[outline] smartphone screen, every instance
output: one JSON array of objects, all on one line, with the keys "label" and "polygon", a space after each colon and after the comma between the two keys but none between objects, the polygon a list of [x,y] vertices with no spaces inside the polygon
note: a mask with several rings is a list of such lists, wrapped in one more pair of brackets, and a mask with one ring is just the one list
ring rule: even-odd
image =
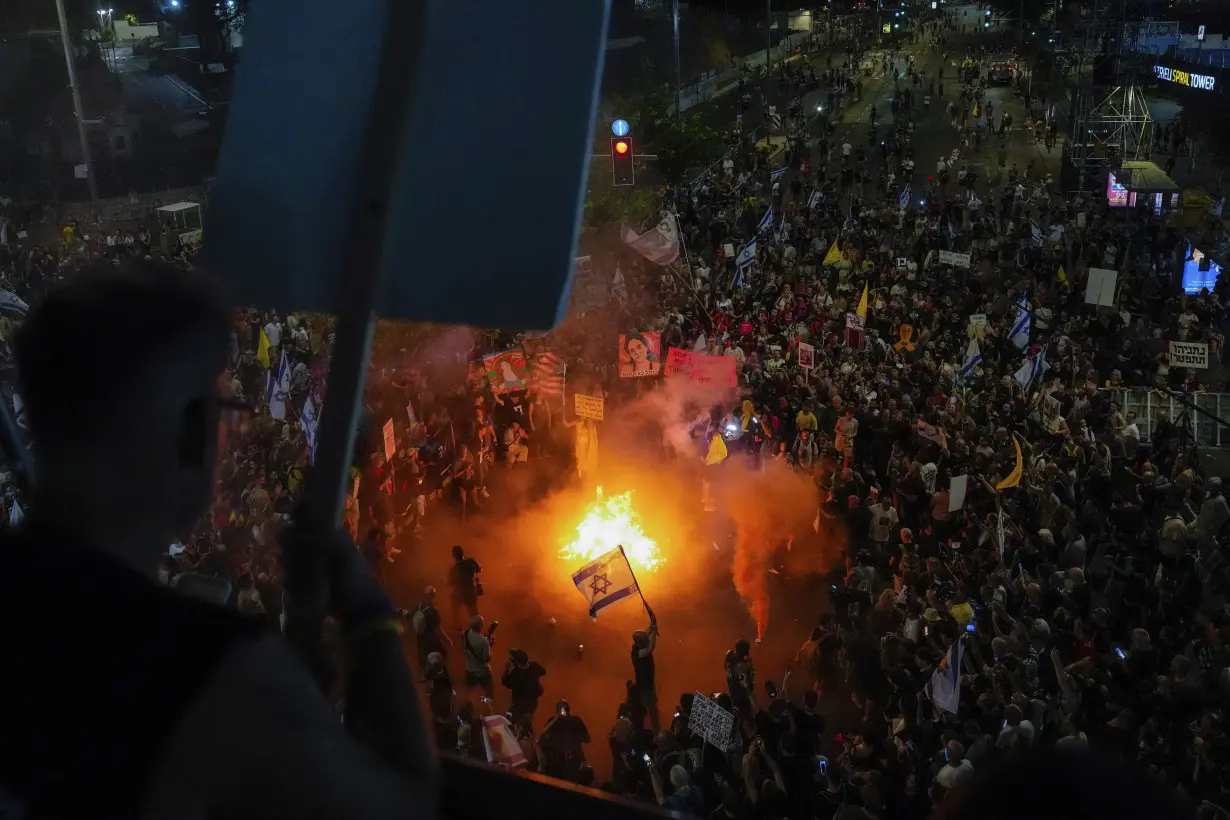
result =
[{"label": "smartphone screen", "polygon": [[968,633],[976,633],[976,624],[972,621],[967,624],[965,631]]},{"label": "smartphone screen", "polygon": [[1127,654],[1123,648],[1115,647],[1115,652],[1121,660],[1126,660]]}]

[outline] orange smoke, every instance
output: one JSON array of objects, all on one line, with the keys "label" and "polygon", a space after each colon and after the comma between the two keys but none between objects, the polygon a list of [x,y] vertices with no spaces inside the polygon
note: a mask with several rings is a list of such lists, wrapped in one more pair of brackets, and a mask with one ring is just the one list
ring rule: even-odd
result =
[{"label": "orange smoke", "polygon": [[[735,519],[736,531],[732,576],[736,590],[757,623],[758,638],[762,636],[770,621],[769,571],[779,558],[779,551],[788,541],[814,536],[813,525],[819,501],[817,488],[809,478],[771,461],[761,470],[749,469],[746,463],[728,462],[720,468],[725,474],[721,482],[724,489],[722,507]],[[841,539],[822,527],[816,548],[809,550],[792,550],[789,555],[792,564],[805,563],[800,569],[806,572],[825,571],[841,559]]]}]

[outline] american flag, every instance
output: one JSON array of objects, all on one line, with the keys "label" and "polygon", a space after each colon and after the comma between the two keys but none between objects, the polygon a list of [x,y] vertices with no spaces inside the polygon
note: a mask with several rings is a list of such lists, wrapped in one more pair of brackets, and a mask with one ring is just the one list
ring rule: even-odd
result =
[{"label": "american flag", "polygon": [[542,351],[532,360],[533,364],[531,372],[531,388],[543,394],[563,397],[565,389],[565,380],[566,364],[561,357],[550,351]]}]

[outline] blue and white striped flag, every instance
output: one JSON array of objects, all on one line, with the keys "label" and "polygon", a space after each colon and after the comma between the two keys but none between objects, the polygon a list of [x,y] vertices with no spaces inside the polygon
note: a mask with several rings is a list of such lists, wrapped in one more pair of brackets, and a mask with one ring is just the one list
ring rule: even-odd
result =
[{"label": "blue and white striped flag", "polygon": [[587,564],[572,575],[573,582],[578,591],[585,597],[590,606],[589,613],[591,617],[595,617],[599,611],[628,597],[639,594],[639,588],[629,563],[621,548],[616,548]]},{"label": "blue and white striped flag", "polygon": [[754,237],[750,242],[741,249],[735,259],[736,271],[731,286],[733,290],[746,285],[745,270],[756,261],[757,245],[756,239]]},{"label": "blue and white striped flag", "polygon": [[770,206],[762,217],[758,225],[756,233],[759,234],[771,228],[774,218],[774,214],[772,206]]},{"label": "blue and white striped flag", "polygon": [[924,689],[936,708],[951,714],[957,714],[960,700],[960,682],[963,650],[960,639],[951,646],[933,674],[930,682]]},{"label": "blue and white striped flag", "polygon": [[1031,225],[1032,239],[1031,243],[1034,248],[1043,246],[1043,235],[1041,227],[1036,222],[1031,220]]},{"label": "blue and white striped flag", "polygon": [[1023,365],[1014,375],[1014,379],[1023,389],[1028,390],[1040,379],[1044,376],[1049,367],[1046,362],[1046,349],[1045,347],[1035,355],[1026,359]]},{"label": "blue and white striped flag", "polygon": [[1008,340],[1019,350],[1024,350],[1029,346],[1032,329],[1032,319],[1024,293],[1018,304],[1015,320]]},{"label": "blue and white striped flag", "polygon": [[911,185],[907,183],[903,190],[901,192],[899,198],[899,206],[901,210],[905,210],[908,207],[911,195]]},{"label": "blue and white striped flag", "polygon": [[279,421],[286,421],[286,402],[289,397],[291,388],[290,379],[290,369],[286,353],[283,351],[276,373],[267,371],[266,398],[269,409],[270,416]]},{"label": "blue and white striped flag", "polygon": [[770,178],[770,182],[775,182],[781,178],[788,171],[788,166],[775,170],[771,171]]},{"label": "blue and white striped flag", "polygon": [[961,375],[962,382],[967,381],[972,377],[974,371],[978,366],[982,359],[979,345],[976,336],[970,339],[962,364]]},{"label": "blue and white striped flag", "polygon": [[823,195],[819,189],[814,189],[811,193],[808,200],[807,207],[810,209],[815,207],[822,203],[824,198]]}]

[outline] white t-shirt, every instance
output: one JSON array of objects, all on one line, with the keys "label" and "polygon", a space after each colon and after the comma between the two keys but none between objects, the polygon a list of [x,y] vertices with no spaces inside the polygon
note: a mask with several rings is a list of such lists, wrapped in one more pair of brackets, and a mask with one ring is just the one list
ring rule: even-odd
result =
[{"label": "white t-shirt", "polygon": [[852,145],[848,142],[842,143],[842,157],[849,157],[852,152]]},{"label": "white t-shirt", "polygon": [[879,503],[870,508],[870,521],[869,535],[875,542],[884,543],[888,541],[893,527],[898,523],[899,518],[895,509],[890,506],[886,511]]}]

